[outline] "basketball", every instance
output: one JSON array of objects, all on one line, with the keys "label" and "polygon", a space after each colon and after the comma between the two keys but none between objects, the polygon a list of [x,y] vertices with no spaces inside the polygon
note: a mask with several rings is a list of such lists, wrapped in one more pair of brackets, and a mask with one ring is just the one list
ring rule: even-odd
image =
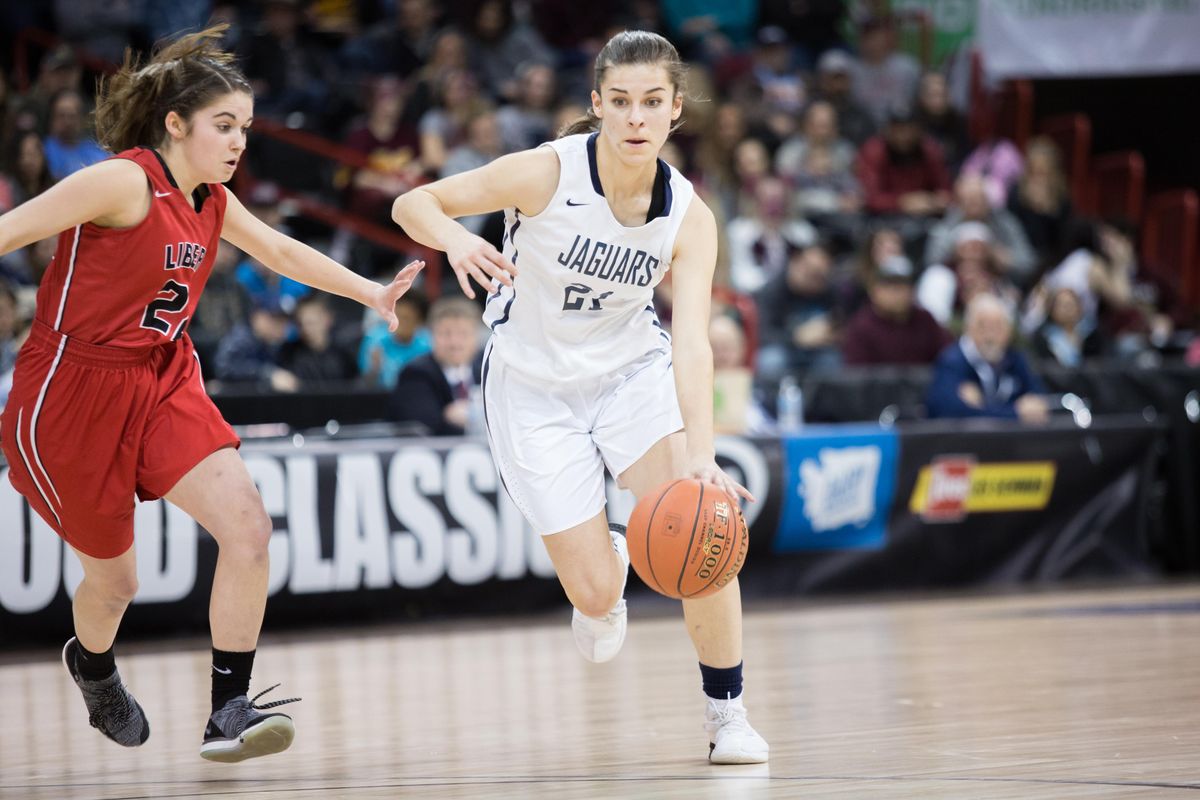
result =
[{"label": "basketball", "polygon": [[630,518],[627,528],[627,541],[631,565],[640,578],[651,588],[664,595],[675,599],[698,598],[716,593],[738,574],[744,564],[748,543],[748,532],[737,501],[715,486],[693,479],[681,479],[665,483],[639,501]]}]

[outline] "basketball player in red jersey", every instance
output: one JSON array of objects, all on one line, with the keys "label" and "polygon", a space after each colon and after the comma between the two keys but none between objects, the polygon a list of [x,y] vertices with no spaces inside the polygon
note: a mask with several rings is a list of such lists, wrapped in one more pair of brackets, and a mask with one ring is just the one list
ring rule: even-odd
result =
[{"label": "basketball player in red jersey", "polygon": [[267,594],[270,519],[237,449],[239,440],[205,393],[197,358],[186,331],[222,238],[273,269],[308,285],[358,300],[396,325],[394,302],[409,288],[423,263],[410,263],[388,286],[371,282],[257,220],[225,187],[245,150],[253,109],[251,86],[218,44],[222,27],[180,38],[140,68],[132,58],[100,87],[96,115],[98,139],[117,156],[75,173],[41,195],[0,217],[0,255],[58,233],[57,252],[40,286],[32,332],[20,353],[0,433],[11,482],[78,555],[85,573],[73,600],[74,633],[63,650],[63,661],[83,694],[91,725],[122,746],[140,746],[150,735],[145,713],[122,683],[112,655],[116,630],[137,586],[133,537],[134,494],[144,500],[163,497],[195,518],[220,544],[209,606],[213,638],[212,709],[200,755],[215,761],[237,761],[286,749],[294,736],[292,719],[246,697]]}]

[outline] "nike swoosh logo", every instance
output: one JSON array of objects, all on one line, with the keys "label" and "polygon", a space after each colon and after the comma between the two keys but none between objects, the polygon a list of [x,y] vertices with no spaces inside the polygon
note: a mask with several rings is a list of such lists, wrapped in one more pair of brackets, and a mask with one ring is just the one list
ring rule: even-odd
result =
[{"label": "nike swoosh logo", "polygon": [[229,675],[232,673],[232,669],[223,669],[212,664],[212,669],[217,672],[225,675]]},{"label": "nike swoosh logo", "polygon": [[574,202],[573,203],[571,199],[567,199],[566,204],[570,207],[586,206],[589,203],[578,203]]},{"label": "nike swoosh logo", "polygon": [[154,191],[155,197],[161,198],[169,196],[173,193],[169,191],[167,192],[162,192]]}]

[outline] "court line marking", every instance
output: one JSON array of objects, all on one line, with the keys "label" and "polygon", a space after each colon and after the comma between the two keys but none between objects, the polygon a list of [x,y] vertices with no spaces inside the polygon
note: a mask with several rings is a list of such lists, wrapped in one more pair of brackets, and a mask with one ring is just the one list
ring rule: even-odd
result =
[{"label": "court line marking", "polygon": [[[620,784],[633,783],[754,781],[762,783],[813,783],[817,782],[900,783],[990,783],[1068,786],[1105,786],[1135,788],[1155,788],[1200,791],[1200,783],[1185,783],[1083,779],[1028,778],[995,776],[857,776],[835,775],[789,776],[734,775],[572,776],[527,776],[464,778],[420,776],[396,781],[358,784],[318,784],[321,779],[295,779],[291,778],[238,780],[233,782],[257,785],[211,791],[196,790],[167,794],[160,793],[114,796],[106,800],[148,800],[236,796],[251,793],[265,794],[301,791],[342,791],[387,789],[510,786],[528,784],[574,783],[605,783]],[[188,784],[229,784],[229,779],[216,780],[25,785],[0,785],[0,789],[41,789],[113,787],[122,785],[153,786]],[[288,782],[287,786],[273,787],[269,784]]]}]

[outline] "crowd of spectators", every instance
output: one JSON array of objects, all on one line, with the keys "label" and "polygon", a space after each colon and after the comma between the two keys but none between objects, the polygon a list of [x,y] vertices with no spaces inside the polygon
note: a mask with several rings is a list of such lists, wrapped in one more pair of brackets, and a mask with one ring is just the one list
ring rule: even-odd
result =
[{"label": "crowd of spectators", "polygon": [[[362,219],[388,226],[393,197],[421,183],[477,167],[505,153],[537,145],[583,113],[591,85],[591,61],[607,37],[623,28],[649,28],[669,35],[692,65],[683,125],[664,149],[663,157],[692,180],[720,221],[717,283],[758,303],[758,353],[747,351],[744,320],[733,305],[715,305],[714,343],[727,371],[742,370],[725,389],[751,394],[736,404],[754,409],[756,424],[768,424],[777,383],[846,367],[892,364],[937,364],[930,413],[985,413],[999,402],[1004,388],[987,373],[1025,360],[1075,367],[1097,357],[1151,364],[1182,352],[1197,319],[1173,291],[1173,265],[1139,262],[1136,231],[1127,220],[1088,220],[1073,208],[1056,145],[1035,137],[1022,149],[995,135],[973,143],[947,76],[902,51],[892,18],[852,15],[844,2],[622,2],[578,4],[569,0],[409,0],[109,3],[59,0],[31,17],[71,42],[43,52],[23,93],[12,82],[13,64],[0,63],[0,214],[104,155],[88,129],[91,76],[79,54],[116,61],[127,44],[142,48],[168,33],[221,21],[256,91],[256,115],[323,137],[361,155],[365,166],[323,166],[303,151],[257,135],[244,168],[255,176],[242,201],[268,224],[289,229],[365,275],[385,276],[408,258],[342,229],[329,229],[296,215],[287,195],[308,192]],[[420,418],[431,428],[452,432],[466,427],[464,398],[451,376],[469,373],[469,361],[437,332],[461,324],[463,305],[430,309],[420,290],[401,300],[395,333],[375,316],[280,277],[224,244],[190,332],[213,385],[246,384],[281,392],[353,382],[380,390],[433,385],[446,415],[398,398],[391,406],[395,418]],[[54,249],[50,239],[0,259],[0,403],[32,306],[32,295]],[[503,226],[494,214],[463,222],[498,245]],[[669,319],[669,284],[656,294],[663,320]],[[982,345],[983,329],[1004,334],[1001,348]],[[486,331],[471,329],[469,351],[477,354]],[[957,369],[953,392],[937,383]],[[1034,419],[1011,403],[1004,414]],[[1039,386],[1022,371],[1022,386]]]}]

